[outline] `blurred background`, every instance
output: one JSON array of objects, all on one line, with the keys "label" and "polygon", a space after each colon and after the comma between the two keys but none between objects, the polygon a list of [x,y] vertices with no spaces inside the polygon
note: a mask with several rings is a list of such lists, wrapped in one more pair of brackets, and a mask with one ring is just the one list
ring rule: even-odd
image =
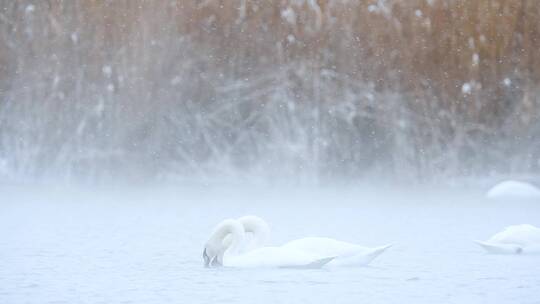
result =
[{"label": "blurred background", "polygon": [[540,2],[533,0],[275,0],[199,0],[152,1],[134,0],[97,1],[87,0],[0,0],[0,181],[20,182],[49,180],[97,184],[119,181],[131,183],[222,181],[307,184],[377,180],[405,183],[423,183],[502,176],[540,176]]}]

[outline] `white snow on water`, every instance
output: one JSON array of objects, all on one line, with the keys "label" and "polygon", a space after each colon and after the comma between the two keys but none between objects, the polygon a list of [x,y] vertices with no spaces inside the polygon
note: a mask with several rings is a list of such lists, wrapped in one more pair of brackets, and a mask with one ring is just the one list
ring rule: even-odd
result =
[{"label": "white snow on water", "polygon": [[[508,225],[527,223],[540,227],[540,204],[536,202],[500,203],[486,200],[481,192],[450,191],[392,195],[387,191],[370,191],[334,189],[318,190],[253,189],[240,191],[204,188],[167,190],[106,191],[99,194],[61,189],[33,190],[2,187],[1,191],[0,220],[0,303],[330,303],[538,303],[540,298],[540,255],[488,255],[471,240],[487,238]],[[292,239],[308,236],[326,236],[369,246],[391,243],[396,244],[368,267],[309,270],[277,269],[205,269],[202,265],[202,247],[214,225],[225,218],[245,215],[256,214],[266,219],[272,227],[272,244],[280,244]]]}]

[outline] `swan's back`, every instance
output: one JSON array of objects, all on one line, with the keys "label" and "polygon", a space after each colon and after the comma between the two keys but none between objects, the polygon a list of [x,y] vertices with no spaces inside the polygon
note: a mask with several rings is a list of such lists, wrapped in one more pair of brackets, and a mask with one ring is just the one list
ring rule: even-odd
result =
[{"label": "swan's back", "polygon": [[329,266],[365,266],[391,246],[389,245],[373,248],[365,247],[355,244],[341,241],[329,238],[319,237],[309,237],[296,240],[286,243],[283,247],[315,254],[322,258],[325,257],[337,257],[329,263]]},{"label": "swan's back", "polygon": [[492,199],[534,199],[540,198],[540,189],[533,185],[525,182],[510,180],[504,181],[494,186],[486,193],[486,197]]},{"label": "swan's back", "polygon": [[333,239],[329,238],[319,237],[309,237],[291,241],[285,244],[284,247],[304,251],[311,252],[318,255],[325,256],[341,256],[339,257],[354,255],[369,250],[367,248],[354,244]]}]

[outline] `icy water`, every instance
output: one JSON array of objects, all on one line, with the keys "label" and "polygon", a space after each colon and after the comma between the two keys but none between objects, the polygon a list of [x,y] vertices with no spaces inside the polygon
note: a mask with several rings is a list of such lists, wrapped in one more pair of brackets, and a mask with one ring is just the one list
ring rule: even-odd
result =
[{"label": "icy water", "polygon": [[[540,303],[540,256],[503,256],[486,254],[471,240],[486,239],[507,225],[526,223],[540,226],[540,202],[494,202],[483,200],[479,192],[455,191],[390,194],[386,191],[338,190],[258,190],[240,191],[197,188],[189,190],[113,191],[99,194],[61,189],[43,189],[32,191],[5,187],[0,189],[0,303],[353,303]],[[255,214],[266,219],[272,227],[272,244],[280,244],[292,239],[307,236],[325,236],[372,246],[390,243],[396,244],[368,267],[309,270],[279,269],[205,269],[202,264],[202,247],[214,225],[224,218],[246,215]]]}]

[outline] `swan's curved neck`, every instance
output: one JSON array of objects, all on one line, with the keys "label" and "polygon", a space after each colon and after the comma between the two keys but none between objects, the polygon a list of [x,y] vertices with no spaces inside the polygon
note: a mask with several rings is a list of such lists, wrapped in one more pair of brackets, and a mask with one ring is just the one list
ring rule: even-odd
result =
[{"label": "swan's curved neck", "polygon": [[216,244],[223,244],[223,240],[227,237],[231,238],[231,242],[225,246],[222,246],[221,254],[234,254],[238,253],[243,242],[245,237],[245,233],[243,228],[241,224],[234,220],[225,220],[217,226],[210,240],[212,242]]},{"label": "swan's curved neck", "polygon": [[238,219],[242,224],[244,228],[245,232],[252,233],[252,237],[251,241],[252,241],[250,245],[251,249],[260,247],[264,246],[267,240],[270,233],[270,229],[267,223],[262,219],[258,217],[254,216],[245,216]]}]

